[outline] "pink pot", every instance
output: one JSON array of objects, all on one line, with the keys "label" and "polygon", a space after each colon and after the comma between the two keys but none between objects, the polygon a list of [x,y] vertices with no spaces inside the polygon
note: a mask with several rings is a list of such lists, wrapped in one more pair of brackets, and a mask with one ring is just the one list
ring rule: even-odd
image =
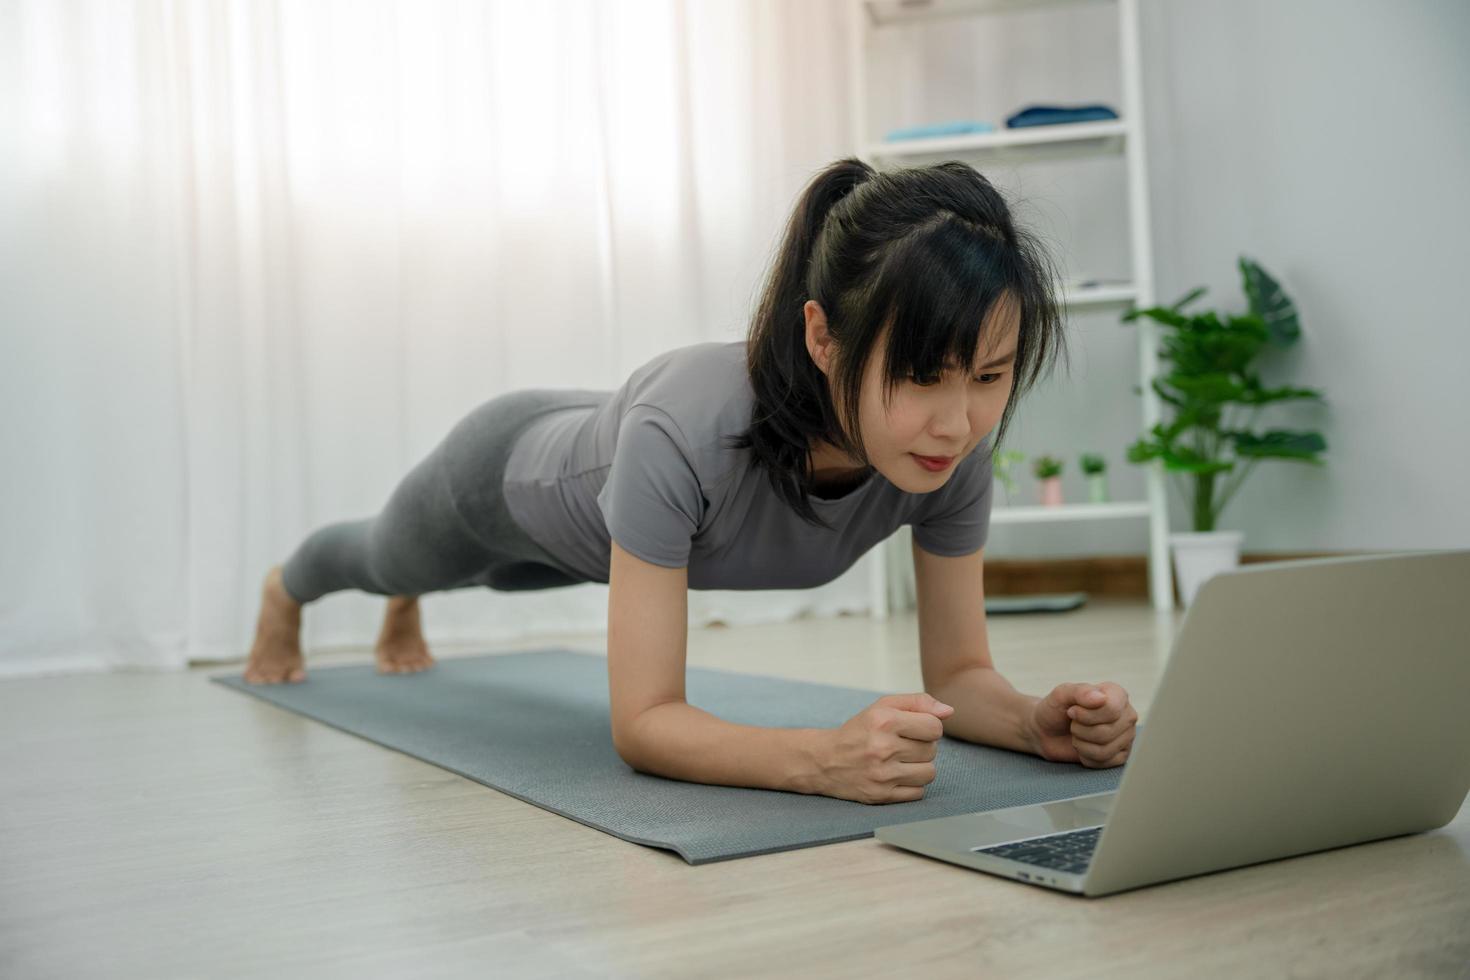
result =
[{"label": "pink pot", "polygon": [[1040,484],[1041,494],[1041,505],[1046,506],[1061,506],[1063,502],[1062,486],[1060,475],[1043,479]]}]

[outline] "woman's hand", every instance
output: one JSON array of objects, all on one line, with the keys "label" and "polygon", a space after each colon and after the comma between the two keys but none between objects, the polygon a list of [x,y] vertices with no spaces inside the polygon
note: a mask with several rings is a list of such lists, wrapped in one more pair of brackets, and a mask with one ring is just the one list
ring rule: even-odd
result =
[{"label": "woman's hand", "polygon": [[936,778],[934,762],[943,732],[943,719],[952,715],[954,708],[922,693],[884,695],[838,728],[830,730],[823,755],[819,761],[820,773],[817,790],[819,794],[871,804],[911,801],[922,798],[925,786]]},{"label": "woman's hand", "polygon": [[1071,683],[1058,685],[1050,694],[1036,703],[1031,716],[1029,733],[1036,754],[1049,761],[1077,762],[1087,768],[1105,768],[1124,764],[1133,741],[1138,714],[1129,703],[1127,691],[1111,681],[1097,684]]}]

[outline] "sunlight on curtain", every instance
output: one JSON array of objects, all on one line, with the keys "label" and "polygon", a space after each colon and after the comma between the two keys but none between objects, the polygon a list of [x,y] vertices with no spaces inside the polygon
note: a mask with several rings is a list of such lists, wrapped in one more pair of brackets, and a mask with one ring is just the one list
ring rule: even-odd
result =
[{"label": "sunlight on curtain", "polygon": [[[519,387],[615,388],[646,359],[678,345],[741,337],[766,263],[797,192],[813,170],[850,151],[843,98],[846,17],[841,3],[736,2],[344,3],[20,2],[0,6],[0,186],[4,345],[0,376],[7,472],[1,530],[13,547],[0,578],[0,673],[120,665],[162,666],[243,656],[253,631],[261,576],[316,525],[375,514],[400,478],[468,411],[493,395]],[[424,600],[430,640],[484,640],[605,626],[605,586],[534,593],[457,592]],[[691,594],[691,619],[739,622],[866,607],[865,565],[824,588],[802,592]],[[371,644],[382,600],[352,593],[331,596],[306,610],[307,647]]]}]

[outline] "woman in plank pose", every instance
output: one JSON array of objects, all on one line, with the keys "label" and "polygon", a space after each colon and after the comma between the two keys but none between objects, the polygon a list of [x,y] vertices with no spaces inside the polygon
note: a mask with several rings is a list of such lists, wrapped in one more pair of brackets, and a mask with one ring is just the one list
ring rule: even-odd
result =
[{"label": "woman in plank pose", "polygon": [[[942,734],[1100,769],[1127,761],[1138,715],[1118,683],[1063,683],[1042,698],[1019,693],[993,668],[985,624],[982,568],[992,497],[991,453],[1002,441],[1018,400],[1065,349],[1050,261],[1033,237],[1016,226],[1001,194],[976,170],[958,161],[881,173],[847,158],[818,172],[798,200],[745,340],[675,348],[642,366],[618,390],[526,389],[498,396],[472,411],[401,482],[378,517],[321,527],[266,576],[258,629],[244,677],[254,683],[298,682],[306,676],[298,640],[302,605],[331,592],[353,588],[390,597],[376,653],[383,673],[417,672],[433,664],[421,631],[418,595],[459,588],[542,589],[584,582],[609,583],[608,660],[612,737],[620,757],[639,770],[687,781],[799,791],[871,803],[917,800],[934,777],[937,743]],[[687,589],[791,589],[828,583],[905,523],[912,526],[924,692],[886,695],[836,729],[767,728],[729,723],[686,702]]]}]

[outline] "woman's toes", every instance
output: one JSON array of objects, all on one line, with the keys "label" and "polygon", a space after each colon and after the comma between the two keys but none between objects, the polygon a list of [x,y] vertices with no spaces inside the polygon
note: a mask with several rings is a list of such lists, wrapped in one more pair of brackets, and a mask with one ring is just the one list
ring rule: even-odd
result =
[{"label": "woman's toes", "polygon": [[382,674],[404,674],[421,672],[434,664],[434,660],[422,640],[415,642],[387,642],[380,640],[376,653],[378,672]]},{"label": "woman's toes", "polygon": [[249,684],[278,684],[286,682],[298,683],[306,679],[305,665],[299,662],[274,663],[270,662],[258,663],[249,663],[243,673],[243,679]]}]

